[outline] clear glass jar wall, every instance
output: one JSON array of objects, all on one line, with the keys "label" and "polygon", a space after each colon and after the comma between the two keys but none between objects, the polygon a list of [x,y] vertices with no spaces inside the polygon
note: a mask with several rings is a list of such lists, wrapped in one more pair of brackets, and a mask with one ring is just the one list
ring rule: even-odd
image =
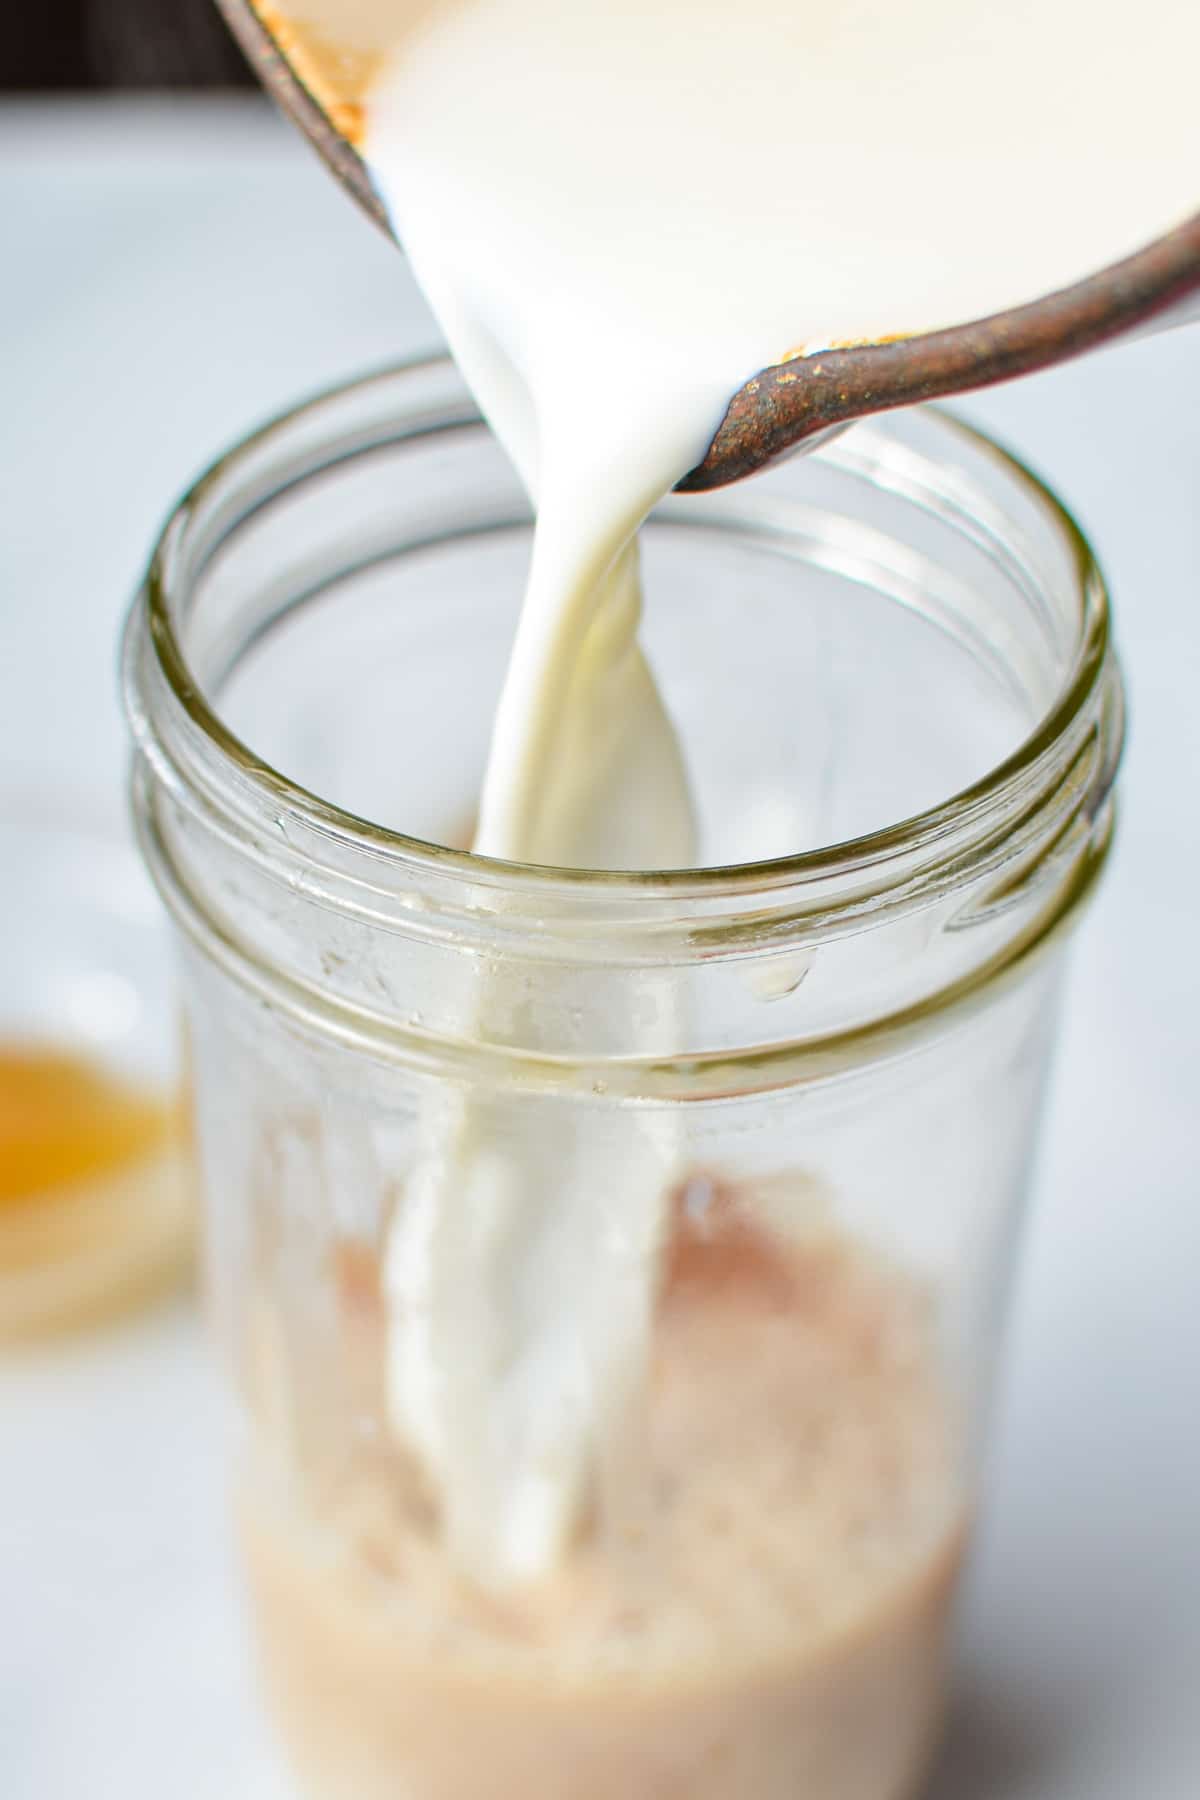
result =
[{"label": "clear glass jar wall", "polygon": [[[1103,586],[1078,531],[1036,480],[978,436],[934,414],[863,426],[735,491],[666,501],[645,533],[648,647],[695,779],[706,868],[608,875],[519,869],[468,855],[473,809],[529,548],[529,509],[451,367],[438,361],[388,373],[315,401],[243,445],[204,478],[169,523],[128,631],[126,667],[138,826],[184,945],[214,1320],[239,1404],[238,1500],[267,1684],[303,1789],[320,1800],[465,1800],[476,1795],[898,1800],[926,1761],[939,1714],[945,1634],[970,1513],[999,1326],[1054,1032],[1065,930],[1107,855],[1122,711]],[[443,1164],[435,1192],[458,1236],[456,1280],[420,1333],[436,1403],[482,1407],[481,1443],[450,1481],[398,1422],[406,1338],[388,1260],[431,1158]],[[497,1445],[511,1392],[527,1382],[549,1430],[588,1449],[585,1490],[553,1572],[498,1586],[482,1577],[479,1537],[514,1500]],[[477,1170],[499,1167],[539,1197],[521,1243],[498,1246]],[[596,1369],[622,1306],[638,1353]],[[471,1157],[445,1151],[450,1115],[470,1119]]]}]

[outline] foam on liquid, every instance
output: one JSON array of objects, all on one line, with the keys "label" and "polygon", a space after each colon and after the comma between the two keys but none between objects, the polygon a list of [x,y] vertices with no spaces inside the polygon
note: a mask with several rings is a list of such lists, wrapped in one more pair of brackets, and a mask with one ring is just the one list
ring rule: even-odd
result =
[{"label": "foam on liquid", "polygon": [[[732,393],[789,352],[936,328],[1027,301],[1125,256],[1200,205],[1200,7],[1192,0],[1149,0],[1134,13],[1114,0],[834,0],[301,0],[289,13],[369,66],[363,151],[460,366],[537,504],[537,528],[529,586],[494,729],[476,848],[491,857],[585,867],[664,868],[698,859],[686,773],[667,712],[640,647],[636,531],[655,503],[701,458]],[[501,1139],[480,1107],[449,1102],[434,1113],[389,1255],[393,1416],[439,1482],[455,1551],[486,1580],[540,1575],[562,1553],[587,1492],[604,1429],[647,1356],[668,1186],[681,1148],[672,1126],[639,1126],[616,1151],[575,1119],[561,1141]],[[671,1049],[676,1020],[646,1026],[646,1049]]]}]

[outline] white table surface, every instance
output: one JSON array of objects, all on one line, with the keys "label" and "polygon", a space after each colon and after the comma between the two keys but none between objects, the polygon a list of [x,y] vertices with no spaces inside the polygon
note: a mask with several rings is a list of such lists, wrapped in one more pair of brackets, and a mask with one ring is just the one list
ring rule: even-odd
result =
[{"label": "white table surface", "polygon": [[[1124,348],[978,400],[968,409],[1049,475],[1089,528],[1116,594],[1134,717],[1119,852],[1081,942],[998,1423],[990,1502],[966,1613],[960,1702],[935,1800],[1193,1800],[1200,1791],[1200,978],[1197,782],[1200,774],[1200,327]],[[436,340],[406,271],[285,130],[253,102],[174,101],[0,108],[0,785],[37,775],[82,785],[102,810],[118,809],[123,746],[112,673],[116,627],[157,523],[191,473],[245,429],[308,390]],[[0,1795],[3,1800],[262,1800],[279,1791],[256,1725],[223,1530],[217,1410],[191,1304],[183,1301],[52,1350],[0,1356]]]}]

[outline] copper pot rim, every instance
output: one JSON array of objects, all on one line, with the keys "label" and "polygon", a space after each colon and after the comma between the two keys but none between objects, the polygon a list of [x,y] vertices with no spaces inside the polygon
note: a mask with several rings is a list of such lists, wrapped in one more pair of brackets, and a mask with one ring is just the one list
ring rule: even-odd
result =
[{"label": "copper pot rim", "polygon": [[[1065,361],[1148,324],[1200,295],[1200,216],[1199,212],[1126,258],[1047,296],[973,321],[930,332],[794,355],[754,375],[734,396],[703,460],[676,485],[679,492],[706,491],[734,483],[816,435],[863,417],[996,384]],[[340,183],[377,226],[393,236],[388,215],[363,158],[293,68],[249,0],[215,0],[263,86],[308,139]]]}]

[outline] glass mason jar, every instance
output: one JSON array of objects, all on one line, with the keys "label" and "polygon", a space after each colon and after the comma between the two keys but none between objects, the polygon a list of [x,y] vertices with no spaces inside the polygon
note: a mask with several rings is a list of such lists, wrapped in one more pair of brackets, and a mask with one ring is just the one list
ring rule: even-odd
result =
[{"label": "glass mason jar", "polygon": [[646,642],[693,775],[707,867],[675,872],[588,873],[502,865],[465,850],[529,551],[530,508],[450,364],[435,360],[376,376],[310,402],[237,448],[198,483],[167,525],[128,628],[125,666],[140,841],[179,930],[192,1047],[213,1319],[237,1401],[237,1512],[267,1690],[301,1790],[315,1800],[576,1799],[899,1800],[922,1773],[937,1731],[948,1621],[973,1504],[1001,1316],[1046,1080],[1068,932],[1107,855],[1123,713],[1103,582],[1074,524],[1031,474],[963,425],[927,412],[864,425],[737,489],[664,501],[645,531]]}]

